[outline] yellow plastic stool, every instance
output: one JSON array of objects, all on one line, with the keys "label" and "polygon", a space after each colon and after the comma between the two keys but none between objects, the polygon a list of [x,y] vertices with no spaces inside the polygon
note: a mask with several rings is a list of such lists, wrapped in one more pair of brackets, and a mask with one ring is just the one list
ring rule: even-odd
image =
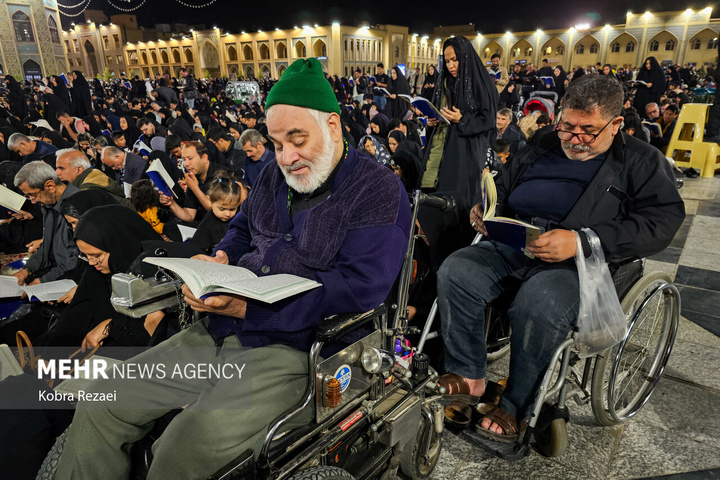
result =
[{"label": "yellow plastic stool", "polygon": [[[679,167],[691,167],[693,162],[692,159],[696,157],[695,149],[699,148],[705,152],[701,161],[699,156],[694,162],[704,166],[707,150],[703,145],[704,131],[710,104],[695,104],[691,103],[683,105],[670,141],[666,150],[666,155],[673,158]],[[689,157],[683,152],[690,152]]]},{"label": "yellow plastic stool", "polygon": [[720,164],[718,162],[718,157],[720,157],[720,145],[717,143],[701,142],[693,147],[690,163],[690,168],[697,168],[701,170],[701,176],[705,178],[710,178],[714,177],[716,169],[720,168]]}]

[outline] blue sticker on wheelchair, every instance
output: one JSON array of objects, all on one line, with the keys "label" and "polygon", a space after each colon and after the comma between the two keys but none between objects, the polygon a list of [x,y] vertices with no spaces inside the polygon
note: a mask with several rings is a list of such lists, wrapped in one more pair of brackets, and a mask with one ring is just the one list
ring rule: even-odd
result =
[{"label": "blue sticker on wheelchair", "polygon": [[346,364],[339,367],[335,372],[334,376],[340,383],[341,389],[341,393],[345,391],[349,385],[352,377],[351,368]]}]

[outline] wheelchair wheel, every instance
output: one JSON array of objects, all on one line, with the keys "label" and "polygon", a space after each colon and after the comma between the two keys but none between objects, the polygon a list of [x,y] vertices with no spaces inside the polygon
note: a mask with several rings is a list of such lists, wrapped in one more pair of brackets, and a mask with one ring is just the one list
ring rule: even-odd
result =
[{"label": "wheelchair wheel", "polygon": [[57,470],[59,459],[62,454],[69,433],[70,427],[67,428],[57,439],[42,464],[37,475],[36,480],[50,480],[54,479]]},{"label": "wheelchair wheel", "polygon": [[596,360],[593,375],[591,393],[591,405],[595,416],[601,424],[611,426],[626,421],[637,413],[647,401],[662,375],[673,345],[679,322],[680,302],[679,293],[667,274],[655,272],[644,276],[636,283],[622,300],[621,305],[629,322],[629,331],[623,341],[599,355]]},{"label": "wheelchair wheel", "polygon": [[487,361],[494,361],[506,355],[510,350],[510,328],[508,319],[506,313],[492,307],[487,307],[485,318],[485,335],[487,347]]},{"label": "wheelchair wheel", "polygon": [[556,418],[549,423],[544,429],[537,429],[532,432],[535,439],[537,448],[541,454],[547,457],[556,457],[562,455],[565,451],[568,445],[568,438],[567,423],[565,419],[561,418]]},{"label": "wheelchair wheel", "polygon": [[[412,480],[424,480],[430,477],[438,461],[442,448],[442,435],[437,433],[434,424],[428,425],[428,420],[423,416],[422,422],[415,437],[405,444],[401,459],[400,469],[404,476]],[[427,435],[430,435],[428,452],[426,457],[423,453],[425,442],[428,441]]]},{"label": "wheelchair wheel", "polygon": [[354,480],[354,477],[346,471],[340,468],[332,466],[316,466],[300,471],[291,477],[290,480]]}]

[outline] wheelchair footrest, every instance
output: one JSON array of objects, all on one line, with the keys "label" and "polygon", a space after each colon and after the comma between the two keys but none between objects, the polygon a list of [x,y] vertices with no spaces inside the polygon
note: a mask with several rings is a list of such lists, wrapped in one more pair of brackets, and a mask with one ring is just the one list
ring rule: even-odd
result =
[{"label": "wheelchair footrest", "polygon": [[528,444],[516,442],[504,444],[500,442],[494,441],[478,434],[471,429],[467,429],[461,434],[465,439],[502,458],[509,461],[520,460],[531,453],[531,449]]}]

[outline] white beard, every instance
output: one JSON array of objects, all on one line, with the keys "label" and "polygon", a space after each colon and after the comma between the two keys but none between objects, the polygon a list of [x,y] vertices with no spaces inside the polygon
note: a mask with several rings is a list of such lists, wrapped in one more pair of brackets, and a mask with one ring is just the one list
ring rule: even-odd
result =
[{"label": "white beard", "polygon": [[[334,167],[333,157],[334,155],[335,145],[331,138],[327,135],[321,151],[313,162],[304,161],[296,163],[290,166],[285,166],[281,170],[289,187],[297,192],[307,194],[311,193],[318,189],[329,177]],[[294,175],[290,172],[303,167],[308,167],[309,172],[302,175]]]}]

